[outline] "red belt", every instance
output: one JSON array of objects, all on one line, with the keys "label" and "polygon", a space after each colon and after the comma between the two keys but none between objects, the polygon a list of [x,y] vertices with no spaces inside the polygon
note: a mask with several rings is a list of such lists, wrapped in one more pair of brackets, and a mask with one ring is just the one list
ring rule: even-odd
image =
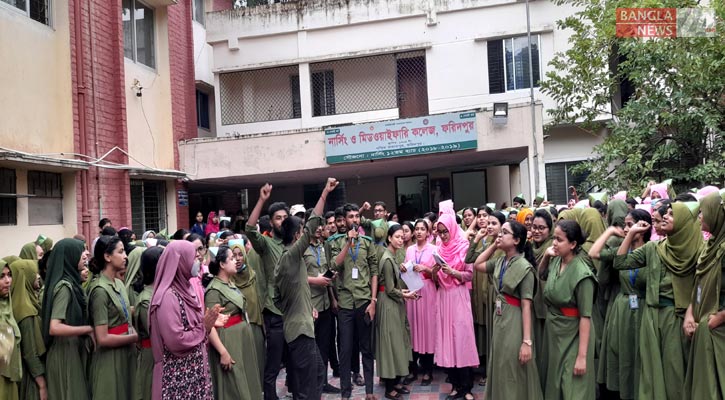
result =
[{"label": "red belt", "polygon": [[431,273],[430,275],[428,272],[423,272],[422,275],[423,279],[432,279]]},{"label": "red belt", "polygon": [[244,319],[242,315],[243,314],[235,314],[237,315],[230,316],[227,322],[224,326],[225,329],[231,327],[240,323],[245,320]]},{"label": "red belt", "polygon": [[384,285],[380,285],[378,288],[379,293],[380,292],[384,292],[385,291],[385,287]]},{"label": "red belt", "polygon": [[147,349],[147,348],[151,348],[151,342],[150,338],[146,338],[148,339],[142,339],[140,343],[142,348]]},{"label": "red belt", "polygon": [[521,300],[517,298],[504,293],[504,296],[506,303],[512,306],[516,307],[520,307],[521,305]]},{"label": "red belt", "polygon": [[108,332],[109,334],[120,335],[127,334],[129,326],[128,323],[125,323],[112,328],[108,328]]},{"label": "red belt", "polygon": [[559,309],[563,315],[569,317],[580,317],[579,311],[578,308],[574,307],[563,307]]}]

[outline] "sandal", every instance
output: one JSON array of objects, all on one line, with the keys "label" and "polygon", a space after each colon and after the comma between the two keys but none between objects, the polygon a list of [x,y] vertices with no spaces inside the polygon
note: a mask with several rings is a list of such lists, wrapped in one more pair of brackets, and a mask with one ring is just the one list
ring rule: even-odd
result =
[{"label": "sandal", "polygon": [[401,385],[399,385],[394,387],[394,390],[400,394],[410,394],[410,390],[407,388]]},{"label": "sandal", "polygon": [[398,400],[402,397],[400,393],[399,393],[395,390],[393,390],[393,391],[385,393],[385,398],[387,399],[394,400]]},{"label": "sandal", "polygon": [[463,399],[468,400],[475,400],[475,397],[471,394],[473,393],[467,392],[463,397]]},{"label": "sandal", "polygon": [[432,375],[429,375],[427,378],[424,376],[421,382],[421,386],[428,386],[432,384],[433,379]]},{"label": "sandal", "polygon": [[457,390],[454,389],[454,390],[450,392],[448,396],[447,395],[446,400],[456,400],[460,398],[460,395]]}]

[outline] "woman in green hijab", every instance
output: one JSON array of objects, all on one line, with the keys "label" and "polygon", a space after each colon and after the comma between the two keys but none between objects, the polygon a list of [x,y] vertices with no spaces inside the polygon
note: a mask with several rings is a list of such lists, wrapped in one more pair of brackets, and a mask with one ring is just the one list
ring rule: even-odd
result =
[{"label": "woman in green hijab", "polygon": [[700,255],[696,268],[694,288],[683,326],[686,335],[693,337],[686,378],[685,398],[698,399],[722,399],[725,392],[725,383],[721,377],[725,374],[725,305],[725,287],[722,283],[723,273],[725,266],[725,208],[721,194],[716,192],[709,195],[701,200],[702,229],[712,234]]},{"label": "woman in green hijab", "polygon": [[85,346],[85,337],[92,334],[93,328],[89,325],[86,310],[86,298],[81,285],[80,270],[84,269],[88,255],[83,242],[75,239],[62,239],[56,244],[48,261],[48,269],[46,273],[45,289],[42,305],[42,335],[47,350],[46,367],[46,377],[48,388],[48,398],[54,400],[89,400],[87,379],[85,373],[85,364],[83,360],[87,357],[88,350]]},{"label": "woman in green hijab", "polygon": [[47,390],[44,361],[45,347],[42,336],[41,329],[40,304],[38,295],[39,285],[38,262],[30,260],[19,260],[12,263],[10,267],[14,280],[12,288],[13,308],[13,313],[20,329],[22,338],[21,345],[23,364],[23,377],[19,392],[22,399],[34,400],[47,398]]},{"label": "woman in green hijab", "polygon": [[143,288],[136,297],[135,310],[133,317],[134,326],[138,333],[140,348],[137,356],[136,371],[134,385],[135,395],[134,400],[152,400],[152,381],[154,361],[151,345],[149,328],[148,311],[150,302],[153,295],[153,291],[156,269],[159,260],[163,252],[163,248],[159,247],[153,247],[144,251],[140,260],[140,269],[142,280]]},{"label": "woman in green hijab", "polygon": [[28,243],[22,247],[19,255],[21,259],[32,260],[36,260],[42,259],[45,253],[51,250],[53,244],[53,240],[43,235],[39,235],[35,241]]},{"label": "woman in green hijab", "polygon": [[21,336],[19,328],[14,318],[10,294],[12,282],[12,274],[10,268],[4,261],[0,261],[0,340],[3,341],[2,345],[2,349],[11,348],[11,352],[7,354],[7,358],[0,357],[0,398],[4,400],[18,400],[18,385],[21,380],[22,371],[22,367],[20,343]]},{"label": "woman in green hijab", "polygon": [[644,221],[640,221],[630,229],[619,249],[614,261],[614,269],[625,270],[647,268],[646,305],[642,312],[642,320],[640,330],[640,344],[641,366],[637,398],[643,400],[665,399],[670,400],[685,398],[684,388],[685,378],[687,346],[682,328],[685,311],[689,305],[694,282],[694,275],[699,254],[703,244],[700,224],[697,219],[698,211],[698,203],[672,203],[655,211],[664,218],[659,230],[668,237],[658,242],[650,242],[629,253],[636,236],[650,230],[652,226]]}]

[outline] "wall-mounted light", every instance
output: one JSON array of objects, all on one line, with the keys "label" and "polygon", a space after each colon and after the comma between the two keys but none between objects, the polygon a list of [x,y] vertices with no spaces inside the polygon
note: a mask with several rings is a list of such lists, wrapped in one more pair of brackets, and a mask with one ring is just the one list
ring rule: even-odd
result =
[{"label": "wall-mounted light", "polygon": [[134,79],[134,80],[133,84],[131,88],[135,91],[137,97],[142,97],[142,93],[143,87],[138,79]]},{"label": "wall-mounted light", "polygon": [[503,125],[507,124],[508,110],[508,103],[504,102],[499,103],[493,103],[493,119],[494,125]]}]

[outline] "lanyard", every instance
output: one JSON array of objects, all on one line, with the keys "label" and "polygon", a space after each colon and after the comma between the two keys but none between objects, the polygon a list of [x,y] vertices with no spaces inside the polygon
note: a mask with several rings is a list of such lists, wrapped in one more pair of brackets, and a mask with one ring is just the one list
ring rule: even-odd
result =
[{"label": "lanyard", "polygon": [[117,292],[117,294],[121,302],[123,310],[125,316],[127,321],[129,320],[129,317],[125,301],[123,297],[120,293]]},{"label": "lanyard", "polygon": [[310,249],[315,253],[317,262],[317,266],[320,267],[321,265],[321,258],[319,249],[315,246],[314,245],[310,245]]},{"label": "lanyard", "polygon": [[[635,287],[635,283],[638,275],[638,269],[634,269],[636,270],[629,270],[628,272],[631,285],[632,289],[636,288]],[[631,250],[632,249],[628,250],[628,254],[631,254]]]},{"label": "lanyard", "polygon": [[505,272],[506,272],[508,262],[509,261],[504,258],[500,272],[499,279],[499,292],[502,292],[503,280]]},{"label": "lanyard", "polygon": [[355,246],[355,252],[353,255],[352,249],[349,249],[349,254],[353,261],[354,264],[357,260],[359,254],[360,242],[359,240],[358,240]]},{"label": "lanyard", "polygon": [[423,254],[424,254],[427,249],[428,248],[424,248],[420,253],[420,257],[418,254],[418,250],[416,248],[415,253],[415,257],[416,265],[419,265],[422,259]]}]

